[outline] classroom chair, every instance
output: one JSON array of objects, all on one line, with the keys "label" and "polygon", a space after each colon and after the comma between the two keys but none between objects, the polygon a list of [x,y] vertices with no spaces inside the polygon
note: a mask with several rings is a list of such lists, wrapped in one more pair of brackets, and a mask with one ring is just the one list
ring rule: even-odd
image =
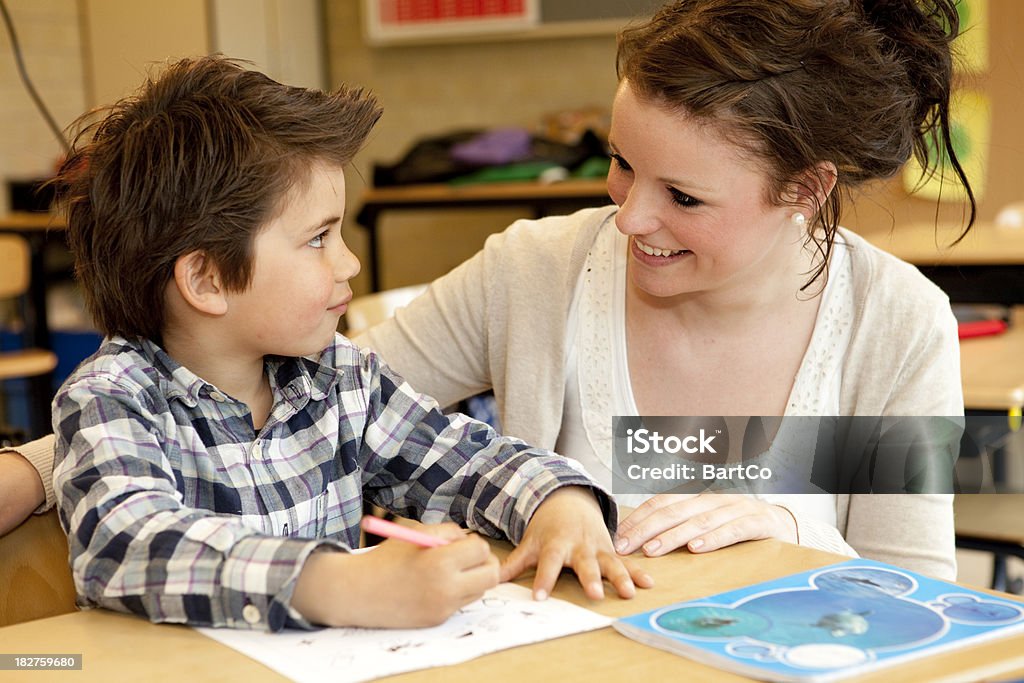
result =
[{"label": "classroom chair", "polygon": [[428,284],[417,284],[404,287],[386,290],[354,298],[349,304],[345,318],[347,335],[352,336],[366,329],[391,317],[395,311],[412,301],[427,289]]},{"label": "classroom chair", "polygon": [[44,514],[32,516],[0,539],[0,627],[76,611],[75,590],[69,563],[69,555],[67,539],[60,525],[56,508]]},{"label": "classroom chair", "polygon": [[[32,419],[40,424],[31,425],[33,433],[45,433],[49,424],[51,392],[46,390],[51,384],[49,377],[57,365],[58,359],[52,351],[39,348],[24,348],[10,351],[0,351],[0,382],[12,379],[32,379],[28,384],[32,393],[30,404],[34,408]],[[29,246],[25,239],[16,235],[2,234],[0,238],[0,300],[20,298],[28,292],[30,281],[30,257]]]},{"label": "classroom chair", "polygon": [[[418,284],[370,294],[355,298],[350,302],[346,316],[346,335],[352,336],[393,316],[396,311],[409,303],[427,289],[428,284]],[[464,413],[489,424],[500,432],[500,426],[493,392],[489,391],[470,397],[449,409]]]}]

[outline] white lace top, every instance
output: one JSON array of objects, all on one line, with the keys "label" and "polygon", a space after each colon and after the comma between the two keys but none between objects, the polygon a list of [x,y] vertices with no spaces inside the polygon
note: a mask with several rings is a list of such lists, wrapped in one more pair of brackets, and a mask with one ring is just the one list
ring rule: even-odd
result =
[{"label": "white lace top", "polygon": [[[628,239],[609,221],[594,243],[578,283],[568,321],[565,400],[562,425],[555,451],[577,458],[598,481],[611,489],[612,479],[612,415],[638,415],[629,376],[625,328],[626,267]],[[811,338],[787,401],[786,416],[838,415],[842,360],[849,343],[854,311],[851,264],[841,235],[837,235],[826,285]],[[775,447],[786,440],[777,435],[771,453],[773,470],[808,482],[811,459],[806,456],[813,444],[790,442],[788,446]],[[781,504],[835,526],[836,522],[834,495],[778,495],[758,494],[760,498]],[[650,496],[635,494],[616,494],[617,503],[634,508]]]}]

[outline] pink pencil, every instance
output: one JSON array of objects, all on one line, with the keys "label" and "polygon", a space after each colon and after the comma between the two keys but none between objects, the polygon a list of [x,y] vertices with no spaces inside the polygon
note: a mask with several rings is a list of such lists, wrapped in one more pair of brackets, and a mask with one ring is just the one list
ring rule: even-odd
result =
[{"label": "pink pencil", "polygon": [[436,547],[449,544],[449,540],[418,531],[375,516],[364,516],[361,521],[361,527],[365,532],[383,537],[399,539],[426,548]]}]

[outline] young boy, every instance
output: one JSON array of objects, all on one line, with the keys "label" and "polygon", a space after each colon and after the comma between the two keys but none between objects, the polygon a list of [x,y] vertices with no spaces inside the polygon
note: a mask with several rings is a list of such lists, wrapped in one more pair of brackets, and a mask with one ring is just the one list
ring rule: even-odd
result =
[{"label": "young boy", "polygon": [[[314,625],[418,626],[438,623],[497,583],[536,563],[535,595],[545,597],[563,564],[573,567],[589,596],[600,598],[605,575],[625,598],[650,578],[617,558],[610,542],[616,514],[606,495],[570,461],[496,433],[462,416],[445,416],[433,400],[416,393],[369,351],[362,352],[334,331],[352,295],[348,283],[360,267],[340,236],[346,200],[343,171],[381,114],[375,99],[362,91],[344,88],[332,94],[284,86],[221,57],[179,61],[114,108],[67,160],[57,180],[58,195],[68,212],[68,235],[88,307],[107,340],[66,382],[55,397],[55,487],[62,523],[68,533],[73,573],[82,602],[144,615],[152,620],[270,630]],[[364,497],[392,511],[432,523],[447,519],[490,536],[506,536],[520,546],[500,569],[486,542],[449,525],[427,528],[453,542],[430,550],[392,539],[370,553],[355,554]]]}]

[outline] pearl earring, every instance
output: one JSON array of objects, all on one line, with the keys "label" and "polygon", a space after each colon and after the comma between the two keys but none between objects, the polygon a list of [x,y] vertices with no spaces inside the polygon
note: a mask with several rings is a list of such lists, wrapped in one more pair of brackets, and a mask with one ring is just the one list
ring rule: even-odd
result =
[{"label": "pearl earring", "polygon": [[797,226],[803,228],[806,224],[807,220],[805,214],[798,212],[794,212],[791,217],[791,221]]}]

